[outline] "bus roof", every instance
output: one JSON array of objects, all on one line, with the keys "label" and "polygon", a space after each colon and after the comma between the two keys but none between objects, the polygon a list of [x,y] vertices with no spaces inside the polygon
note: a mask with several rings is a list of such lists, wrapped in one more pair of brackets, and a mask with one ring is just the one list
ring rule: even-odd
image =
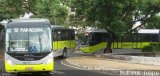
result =
[{"label": "bus roof", "polygon": [[28,27],[48,27],[49,26],[50,28],[49,24],[50,26],[50,23],[48,19],[32,18],[28,18],[30,19],[13,19],[9,20],[6,27],[14,28],[14,27],[18,28],[18,27],[20,28],[25,27],[23,28]]},{"label": "bus roof", "polygon": [[154,34],[160,33],[160,30],[156,29],[142,29],[138,30],[138,33],[142,33],[147,34],[147,33]]},{"label": "bus roof", "polygon": [[85,32],[90,32],[88,33],[93,32],[103,32],[107,33],[108,32],[104,29],[92,29],[88,30],[85,30]]}]

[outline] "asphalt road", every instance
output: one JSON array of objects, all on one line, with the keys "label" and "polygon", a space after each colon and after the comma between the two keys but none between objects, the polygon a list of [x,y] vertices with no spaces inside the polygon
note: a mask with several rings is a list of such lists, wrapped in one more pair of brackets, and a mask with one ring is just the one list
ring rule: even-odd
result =
[{"label": "asphalt road", "polygon": [[[112,76],[108,74],[104,74],[99,72],[87,71],[74,68],[66,66],[62,64],[61,63],[62,59],[55,59],[55,73],[51,75],[54,76]],[[12,75],[14,74],[10,75],[7,76],[37,76],[37,74],[33,75],[35,74],[31,74],[30,73],[26,74]],[[3,61],[0,61],[0,70],[1,70],[4,68],[3,63]],[[44,74],[40,73],[42,74],[38,74],[38,76],[49,76]],[[1,75],[0,75],[1,76],[3,75],[2,74],[3,74],[5,74],[1,72],[3,71],[0,72],[1,74]]]}]

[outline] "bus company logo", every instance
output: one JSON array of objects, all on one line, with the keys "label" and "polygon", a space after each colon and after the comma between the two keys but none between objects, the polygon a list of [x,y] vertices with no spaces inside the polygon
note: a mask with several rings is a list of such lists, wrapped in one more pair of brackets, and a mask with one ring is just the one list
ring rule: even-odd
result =
[{"label": "bus company logo", "polygon": [[43,32],[43,29],[41,28],[14,28],[14,32]]}]

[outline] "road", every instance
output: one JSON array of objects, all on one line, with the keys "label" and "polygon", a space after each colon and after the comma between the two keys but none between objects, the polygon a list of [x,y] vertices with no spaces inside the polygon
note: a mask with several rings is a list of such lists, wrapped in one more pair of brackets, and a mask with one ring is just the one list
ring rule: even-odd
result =
[{"label": "road", "polygon": [[[108,74],[104,74],[99,72],[87,71],[74,68],[66,66],[62,64],[61,63],[62,59],[55,59],[55,74],[54,72],[53,76],[112,76]],[[17,75],[8,75],[11,76],[36,76],[36,75],[30,74],[21,74]],[[5,66],[3,66],[3,62],[1,61],[0,61],[0,70],[3,70],[1,69]],[[38,75],[39,76],[48,76],[46,75]]]}]

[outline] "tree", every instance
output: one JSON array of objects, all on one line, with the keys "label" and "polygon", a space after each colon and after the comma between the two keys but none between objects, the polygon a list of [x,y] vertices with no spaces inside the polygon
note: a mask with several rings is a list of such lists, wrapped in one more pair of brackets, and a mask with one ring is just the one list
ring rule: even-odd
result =
[{"label": "tree", "polygon": [[155,15],[153,16],[149,19],[148,20],[146,23],[146,26],[144,27],[149,28],[152,29],[150,28],[154,29],[156,28],[159,29],[160,27],[160,16],[159,15]]},{"label": "tree", "polygon": [[48,18],[51,22],[53,24],[58,24],[59,25],[64,24],[67,16],[67,7],[65,5],[61,4],[61,1],[59,0],[36,0],[34,6],[34,10],[33,8],[34,14],[37,16],[35,17]]},{"label": "tree", "polygon": [[19,15],[24,15],[25,12],[29,13],[31,12],[35,15],[37,15],[33,17],[45,18],[48,18],[51,22],[53,24],[64,24],[67,16],[67,8],[66,6],[62,4],[60,0],[0,0],[0,21],[6,19],[17,18],[21,16]]},{"label": "tree", "polygon": [[[139,21],[143,24],[140,25],[145,25],[148,20],[153,17],[156,13],[160,12],[160,1],[158,0],[72,0],[73,3],[75,8],[76,8],[76,16],[82,16],[82,14],[85,18],[85,22],[87,22],[87,26],[91,26],[101,28],[105,28],[109,33],[110,37],[108,40],[108,42],[106,48],[104,52],[109,51],[111,52],[111,45],[112,43],[117,37],[118,36],[125,34],[128,30],[128,29],[132,30],[131,29],[133,25],[134,24]],[[130,32],[132,31],[129,31]]]},{"label": "tree", "polygon": [[5,19],[15,18],[19,17],[19,16],[24,14],[25,10],[23,8],[23,1],[25,0],[0,0],[0,21],[4,20]]}]

